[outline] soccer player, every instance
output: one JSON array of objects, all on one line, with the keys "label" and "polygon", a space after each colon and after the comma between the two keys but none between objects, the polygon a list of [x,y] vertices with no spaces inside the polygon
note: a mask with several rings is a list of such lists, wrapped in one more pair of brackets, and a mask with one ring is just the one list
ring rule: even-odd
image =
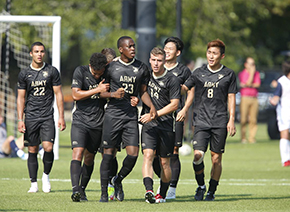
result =
[{"label": "soccer player", "polygon": [[42,191],[49,194],[51,187],[49,180],[49,176],[54,160],[53,146],[55,137],[55,128],[53,114],[54,108],[53,110],[54,95],[59,113],[58,126],[62,132],[66,127],[64,117],[63,96],[61,86],[60,74],[56,68],[44,62],[45,50],[45,46],[40,42],[36,42],[32,44],[30,54],[32,58],[32,62],[28,68],[21,71],[18,77],[18,93],[17,102],[18,124],[18,130],[20,133],[24,133],[24,145],[28,147],[28,169],[31,182],[31,186],[28,192],[30,193],[34,193],[38,191],[37,179],[38,163],[37,156],[40,142],[42,141],[44,152],[43,160],[44,170],[42,178]]},{"label": "soccer player", "polygon": [[[174,130],[174,122],[175,122],[173,114],[178,107],[180,96],[180,85],[179,81],[175,75],[164,68],[165,58],[165,52],[162,48],[154,47],[150,53],[150,59],[149,59],[152,71],[147,90],[157,111],[158,118],[151,121],[151,118],[148,106],[143,104],[142,115],[139,122],[144,123],[142,128],[141,143],[144,157],[142,170],[143,174],[143,182],[146,189],[145,200],[149,203],[161,203],[165,202],[166,193],[168,189],[171,176],[170,158],[173,152],[175,139]],[[161,169],[161,178],[160,193],[154,196],[153,189],[153,169],[152,165],[155,153],[160,161]]]},{"label": "soccer player", "polygon": [[[90,58],[90,64],[85,66],[78,66],[74,72],[72,82],[72,96],[75,101],[75,105],[73,111],[73,117],[71,131],[71,140],[73,152],[72,155],[72,159],[70,169],[73,193],[71,197],[73,201],[78,202],[81,200],[88,201],[85,193],[85,189],[90,179],[94,166],[94,159],[101,142],[102,134],[102,127],[104,112],[104,107],[107,101],[105,98],[100,98],[100,93],[105,92],[109,89],[109,84],[104,82],[104,75],[105,67],[107,64],[107,59],[105,55],[100,53],[94,53]],[[117,95],[117,91],[111,95],[122,97],[123,93]],[[84,154],[85,154],[83,166],[81,168],[81,164]],[[81,186],[79,186],[80,176],[82,174]]]},{"label": "soccer player", "polygon": [[[234,71],[221,64],[221,60],[225,57],[225,45],[221,40],[217,39],[208,43],[206,55],[208,64],[201,67],[195,70],[182,87],[186,90],[194,88],[195,92],[194,112],[193,119],[195,128],[193,140],[194,156],[193,167],[195,172],[195,176],[198,186],[195,196],[195,200],[203,200],[204,194],[206,192],[206,188],[204,180],[204,155],[207,150],[208,144],[210,144],[212,166],[211,173],[211,178],[209,182],[209,188],[205,200],[210,201],[214,200],[215,196],[214,196],[222,171],[222,154],[224,153],[227,134],[228,132],[230,136],[235,136],[236,130],[234,121],[235,119],[235,95],[237,91],[236,78]],[[229,119],[228,116],[228,110],[229,112]]]},{"label": "soccer player", "polygon": [[290,143],[289,139],[290,125],[290,61],[285,61],[282,65],[282,70],[283,68],[284,75],[278,79],[278,84],[274,93],[274,96],[270,99],[270,103],[273,105],[277,105],[276,109],[277,115],[278,126],[280,133],[280,152],[282,165],[285,167],[290,165]]},{"label": "soccer player", "polygon": [[[172,172],[172,176],[168,193],[166,199],[176,199],[176,189],[180,174],[181,169],[181,165],[179,157],[179,149],[182,145],[183,139],[184,125],[184,121],[187,112],[191,104],[193,99],[189,100],[187,105],[185,105],[185,95],[180,96],[180,101],[178,109],[176,112],[175,133],[175,142],[173,155],[171,157],[170,164]],[[177,37],[170,37],[165,40],[164,44],[164,48],[166,55],[165,69],[177,76],[179,80],[180,84],[184,84],[185,81],[190,77],[191,73],[190,69],[181,63],[177,62],[177,58],[181,55],[184,45],[182,41]],[[189,97],[193,97],[193,93],[192,95]]]},{"label": "soccer player", "polygon": [[115,149],[119,147],[121,141],[126,149],[127,155],[123,161],[123,165],[119,172],[112,180],[115,190],[115,196],[119,201],[123,201],[124,195],[121,181],[132,171],[137,159],[139,150],[139,140],[138,115],[137,108],[131,105],[131,96],[136,96],[140,95],[142,101],[151,108],[150,113],[153,120],[155,117],[156,111],[147,92],[147,85],[149,78],[149,71],[146,65],[135,58],[135,44],[132,38],[127,36],[124,36],[119,38],[117,43],[118,49],[121,55],[119,60],[111,62],[108,67],[108,81],[110,84],[110,91],[113,92],[122,87],[126,91],[123,99],[110,99],[107,106],[104,119],[103,138],[103,142],[104,152],[100,170],[101,178],[101,186],[102,194],[99,202],[108,202],[108,197],[107,188],[108,184],[110,167],[111,162],[114,156]]}]

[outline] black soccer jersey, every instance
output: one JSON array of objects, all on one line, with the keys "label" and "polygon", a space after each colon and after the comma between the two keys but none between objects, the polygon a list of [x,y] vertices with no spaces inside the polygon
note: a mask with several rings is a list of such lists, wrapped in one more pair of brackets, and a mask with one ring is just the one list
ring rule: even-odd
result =
[{"label": "black soccer jersey", "polygon": [[26,99],[25,107],[24,111],[26,119],[30,119],[41,118],[53,115],[53,109],[54,95],[53,86],[57,86],[61,85],[61,81],[59,72],[56,68],[50,65],[45,63],[43,69],[39,70],[32,69],[30,65],[28,68],[21,71],[18,76],[18,89],[25,89],[27,98]]},{"label": "black soccer jersey", "polygon": [[[190,69],[186,66],[180,63],[176,63],[176,65],[170,69],[166,68],[169,72],[171,72],[179,79],[180,83],[180,84],[184,84],[186,80],[190,77],[191,73]],[[180,99],[178,111],[182,109],[184,107],[185,101],[185,95],[182,95]]]},{"label": "black soccer jersey", "polygon": [[142,84],[147,85],[150,76],[148,68],[145,64],[140,61],[135,59],[129,63],[125,63],[120,59],[115,62],[111,62],[108,67],[108,81],[110,84],[110,91],[113,92],[117,91],[121,87],[125,89],[125,94],[123,98],[119,99],[111,98],[106,109],[106,113],[107,113],[114,117],[118,117],[121,119],[132,119],[136,120],[138,118],[137,107],[132,107],[130,97],[133,96],[138,96]]},{"label": "black soccer jersey", "polygon": [[203,128],[226,128],[228,121],[227,105],[228,93],[237,93],[237,89],[236,78],[234,71],[224,66],[220,70],[215,72],[208,69],[207,65],[203,65],[203,66],[195,70],[190,77],[184,84],[190,89],[195,86],[195,93],[194,108],[193,121],[194,125]]},{"label": "black soccer jersey", "polygon": [[[100,98],[96,94],[88,98],[83,100],[75,101],[74,105],[73,114],[73,124],[79,124],[88,128],[93,129],[99,129],[102,127],[104,112],[104,106],[107,102],[106,99]],[[99,79],[94,78],[90,71],[88,64],[87,66],[80,66],[76,68],[73,75],[72,84],[71,88],[79,88],[82,90],[89,90],[97,87],[99,83],[103,80],[106,74],[105,72]]]},{"label": "black soccer jersey", "polygon": [[[165,71],[163,75],[158,77],[155,77],[152,72],[148,85],[147,90],[156,109],[157,110],[159,110],[169,104],[171,99],[180,99],[180,85],[179,81],[176,76],[174,76],[172,72]],[[157,118],[157,119],[152,121],[146,124],[153,126],[152,127],[158,126],[157,127],[167,131],[172,131],[174,130],[174,126],[175,120],[173,114],[174,113],[172,113]],[[143,104],[143,108],[141,114],[149,113],[151,109],[144,104]]]}]

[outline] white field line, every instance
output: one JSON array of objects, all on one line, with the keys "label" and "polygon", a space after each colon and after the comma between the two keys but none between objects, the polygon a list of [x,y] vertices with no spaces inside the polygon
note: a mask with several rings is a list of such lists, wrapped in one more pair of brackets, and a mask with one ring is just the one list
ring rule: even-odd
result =
[{"label": "white field line", "polygon": [[[290,179],[221,179],[220,182],[224,185],[246,186],[270,186],[268,185],[277,186],[290,186]],[[140,179],[126,179],[122,182],[125,184],[142,184],[144,180]],[[178,184],[182,184],[186,185],[189,184],[194,184],[195,186],[196,182],[195,179],[180,179]],[[0,178],[1,181],[18,181],[20,180],[25,181],[29,181],[29,178],[20,178],[22,179],[14,178]],[[50,179],[51,182],[71,182],[71,180],[69,179]],[[91,179],[90,182],[99,183],[100,183],[100,179]],[[155,183],[159,183],[159,179],[155,179],[154,181]],[[42,179],[38,179],[39,183]]]}]

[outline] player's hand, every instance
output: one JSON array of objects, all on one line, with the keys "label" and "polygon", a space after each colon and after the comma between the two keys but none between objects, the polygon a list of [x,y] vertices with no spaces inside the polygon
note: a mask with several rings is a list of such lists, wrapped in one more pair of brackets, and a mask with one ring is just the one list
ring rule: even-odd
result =
[{"label": "player's hand", "polygon": [[136,107],[137,106],[139,102],[139,98],[135,96],[131,96],[130,99],[131,97],[131,106]]},{"label": "player's hand", "polygon": [[18,121],[18,131],[21,133],[25,133],[26,129],[24,122],[25,121]]},{"label": "player's hand", "polygon": [[66,129],[66,124],[64,118],[59,118],[58,123],[58,127],[60,131],[62,131]]},{"label": "player's hand", "polygon": [[233,137],[236,133],[236,128],[234,122],[235,121],[229,121],[227,125],[227,130],[230,136]]},{"label": "player's hand", "polygon": [[139,120],[139,122],[141,122],[143,124],[147,123],[153,120],[150,114],[151,113],[147,113],[143,115],[142,115]]},{"label": "player's hand", "polygon": [[158,115],[158,114],[156,109],[153,105],[152,103],[150,110],[150,116],[152,120],[155,119],[157,119]]},{"label": "player's hand", "polygon": [[180,110],[182,111],[179,111],[176,117],[176,121],[180,122],[184,121],[186,116],[186,112],[184,110]]},{"label": "player's hand", "polygon": [[111,97],[117,98],[118,99],[123,98],[125,93],[124,88],[120,88],[116,91],[111,93]]},{"label": "player's hand", "polygon": [[104,83],[105,80],[103,79],[98,85],[98,87],[97,87],[99,91],[98,93],[105,92],[109,90],[109,83]]}]

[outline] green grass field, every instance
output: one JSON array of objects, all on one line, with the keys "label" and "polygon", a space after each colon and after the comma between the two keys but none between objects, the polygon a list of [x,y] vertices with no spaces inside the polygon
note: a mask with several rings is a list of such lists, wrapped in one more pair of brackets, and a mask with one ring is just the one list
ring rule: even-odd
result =
[{"label": "green grass field", "polygon": [[[259,126],[256,144],[243,144],[239,143],[239,132],[235,137],[229,138],[226,147],[226,152],[223,157],[223,171],[214,202],[198,202],[194,201],[193,197],[196,187],[192,166],[193,155],[181,157],[182,171],[177,190],[177,196],[176,200],[169,200],[165,203],[161,204],[151,204],[145,203],[144,198],[145,190],[142,181],[142,175],[141,171],[142,161],[142,156],[141,154],[136,165],[132,172],[123,182],[125,197],[123,202],[112,201],[108,203],[99,203],[100,193],[99,168],[101,157],[98,153],[95,162],[95,170],[87,189],[88,202],[82,202],[78,203],[72,202],[70,198],[71,194],[70,172],[69,170],[72,150],[64,146],[70,146],[70,125],[65,132],[60,132],[60,159],[55,162],[50,176],[52,188],[51,193],[46,194],[41,191],[41,175],[43,168],[42,164],[40,160],[38,179],[39,192],[34,194],[28,194],[27,192],[30,186],[26,162],[17,158],[1,159],[0,174],[0,211],[114,211],[290,211],[290,167],[281,167],[279,148],[279,142],[269,140],[266,131],[266,125],[260,123]],[[210,172],[210,163],[209,152],[205,157],[205,170],[207,186]],[[122,151],[118,156],[120,166],[122,159],[126,154]],[[156,179],[154,187],[156,191],[159,183]]]}]

